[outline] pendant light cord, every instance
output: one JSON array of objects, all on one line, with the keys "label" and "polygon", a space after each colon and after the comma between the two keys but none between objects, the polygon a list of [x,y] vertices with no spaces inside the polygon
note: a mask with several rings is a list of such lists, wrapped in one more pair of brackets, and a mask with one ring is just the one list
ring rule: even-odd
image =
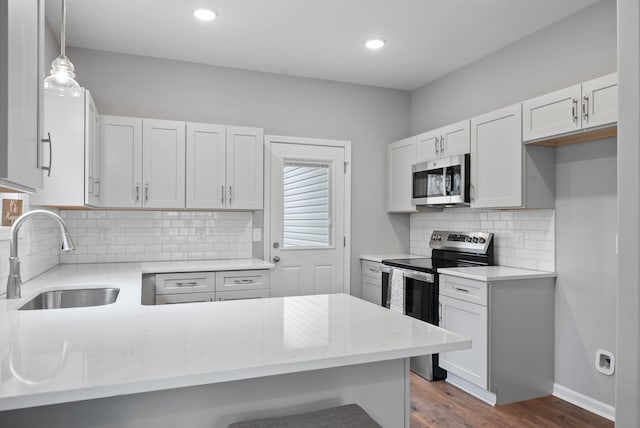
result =
[{"label": "pendant light cord", "polygon": [[66,29],[66,0],[62,0],[62,16],[61,37],[61,55],[62,57],[66,57],[66,48],[65,50],[66,42],[66,35],[65,37]]}]

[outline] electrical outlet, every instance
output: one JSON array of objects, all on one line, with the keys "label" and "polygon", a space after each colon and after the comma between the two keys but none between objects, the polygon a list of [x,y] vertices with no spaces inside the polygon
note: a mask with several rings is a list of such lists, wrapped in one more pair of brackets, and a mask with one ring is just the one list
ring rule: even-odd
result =
[{"label": "electrical outlet", "polygon": [[524,248],[524,233],[522,232],[516,232],[514,233],[513,234],[513,243],[515,248]]},{"label": "electrical outlet", "polygon": [[197,228],[196,231],[197,240],[200,241],[204,241],[206,236],[206,229],[204,228]]},{"label": "electrical outlet", "polygon": [[253,242],[261,242],[262,240],[262,229],[260,228],[254,228],[253,231]]},{"label": "electrical outlet", "polygon": [[595,366],[597,371],[601,373],[610,376],[614,374],[615,368],[615,358],[612,352],[600,349],[596,353]]},{"label": "electrical outlet", "polygon": [[102,229],[100,233],[100,235],[101,243],[106,244],[108,244],[110,241],[110,230],[108,229]]}]

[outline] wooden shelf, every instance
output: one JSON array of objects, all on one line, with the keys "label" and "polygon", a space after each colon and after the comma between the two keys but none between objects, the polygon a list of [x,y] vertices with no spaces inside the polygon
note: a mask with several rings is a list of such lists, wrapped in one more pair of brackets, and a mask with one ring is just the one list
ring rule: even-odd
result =
[{"label": "wooden shelf", "polygon": [[617,124],[608,127],[579,132],[577,133],[558,137],[554,137],[550,139],[528,143],[537,145],[546,146],[557,147],[572,144],[574,144],[617,136]]}]

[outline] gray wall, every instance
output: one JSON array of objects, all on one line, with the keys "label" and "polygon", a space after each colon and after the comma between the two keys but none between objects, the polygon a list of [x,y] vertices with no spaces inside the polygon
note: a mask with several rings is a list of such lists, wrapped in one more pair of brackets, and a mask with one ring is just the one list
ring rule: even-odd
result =
[{"label": "gray wall", "polygon": [[360,275],[359,254],[375,252],[403,252],[409,249],[409,216],[390,216],[386,214],[384,201],[386,144],[409,134],[410,92],[231,69],[188,63],[82,49],[68,49],[67,53],[75,67],[79,83],[91,90],[100,113],[262,127],[269,134],[347,140],[352,141],[352,245],[351,264],[352,294],[360,295]]},{"label": "gray wall", "polygon": [[603,376],[594,369],[595,354],[598,349],[616,352],[615,320],[617,288],[617,257],[615,251],[617,227],[616,138],[556,148],[556,263],[558,275],[556,283],[556,326],[555,331],[556,383],[608,404],[614,405],[615,376]]},{"label": "gray wall", "polygon": [[[595,351],[599,348],[615,351],[617,272],[614,237],[616,228],[616,155],[614,141],[605,140],[557,149],[557,208],[556,229],[557,233],[556,368],[556,383],[610,405],[614,404],[614,377],[605,377],[594,369]],[[412,95],[412,116],[411,129],[414,134],[477,115],[598,76],[613,72],[617,69],[616,41],[616,0],[603,0],[561,21],[415,91]],[[591,240],[577,236],[577,231],[599,233]],[[585,248],[586,242],[604,244],[601,250]]]},{"label": "gray wall", "polygon": [[616,71],[616,17],[615,0],[603,0],[565,19],[504,48],[421,88],[412,93],[411,125],[412,135],[481,114],[595,77]]},{"label": "gray wall", "polygon": [[640,427],[640,368],[638,363],[640,352],[640,289],[640,197],[640,148],[638,144],[640,137],[640,8],[638,0],[618,0],[619,81],[620,97],[619,101],[618,146],[618,190],[621,197],[618,202],[619,252],[618,268],[619,278],[617,322],[618,326],[618,356],[616,395],[616,424],[621,427]]}]

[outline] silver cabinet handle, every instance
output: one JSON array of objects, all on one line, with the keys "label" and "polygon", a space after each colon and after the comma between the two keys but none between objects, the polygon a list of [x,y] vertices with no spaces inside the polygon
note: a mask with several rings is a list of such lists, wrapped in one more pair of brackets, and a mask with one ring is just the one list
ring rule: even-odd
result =
[{"label": "silver cabinet handle", "polygon": [[442,321],[442,302],[439,302],[439,308],[438,312],[439,320],[440,324]]},{"label": "silver cabinet handle", "polygon": [[582,99],[582,111],[583,119],[588,119],[589,115],[589,110],[588,106],[589,98],[587,95],[588,94],[583,94]]},{"label": "silver cabinet handle", "polygon": [[380,270],[372,268],[368,268],[368,270],[375,273],[379,273],[380,271]]},{"label": "silver cabinet handle", "polygon": [[440,153],[443,154],[444,154],[445,147],[444,144],[445,140],[443,136],[441,136],[440,139]]},{"label": "silver cabinet handle", "polygon": [[199,282],[193,281],[189,282],[176,282],[176,286],[181,287],[185,287],[189,286],[189,287],[193,286],[197,286]]},{"label": "silver cabinet handle", "polygon": [[50,144],[49,145],[49,163],[47,167],[43,166],[41,166],[42,171],[43,170],[48,171],[47,176],[50,177],[52,164],[52,142],[51,137],[49,131],[47,134],[48,137],[45,139],[41,139],[41,142]]},{"label": "silver cabinet handle", "polygon": [[470,197],[471,201],[474,201],[475,199],[475,187],[472,183],[470,186]]},{"label": "silver cabinet handle", "polygon": [[145,183],[145,201],[146,203],[149,199],[149,184],[147,183]]},{"label": "silver cabinet handle", "polygon": [[225,186],[223,186],[225,185],[221,186],[221,203],[224,204],[225,196]]},{"label": "silver cabinet handle", "polygon": [[455,286],[455,290],[461,292],[468,293],[471,292],[467,289],[456,287]]},{"label": "silver cabinet handle", "polygon": [[100,180],[98,179],[94,181],[95,188],[97,188],[97,193],[94,189],[94,196],[97,198],[101,197],[100,196]]},{"label": "silver cabinet handle", "polygon": [[89,176],[88,179],[88,193],[89,195],[93,195],[94,193],[95,180],[93,180],[93,177]]},{"label": "silver cabinet handle", "polygon": [[439,141],[438,137],[436,137],[434,142],[434,146],[436,155],[438,155],[440,153],[439,150]]},{"label": "silver cabinet handle", "polygon": [[232,202],[232,186],[229,186],[229,204],[233,203]]},{"label": "silver cabinet handle", "polygon": [[236,279],[235,278],[234,283],[239,284],[247,284],[254,283],[254,280],[252,279]]},{"label": "silver cabinet handle", "polygon": [[135,195],[136,193],[135,200],[138,201],[140,200],[140,183],[136,183],[135,190]]},{"label": "silver cabinet handle", "polygon": [[572,100],[572,117],[574,122],[577,122],[578,118],[577,109],[578,100],[574,97]]}]

